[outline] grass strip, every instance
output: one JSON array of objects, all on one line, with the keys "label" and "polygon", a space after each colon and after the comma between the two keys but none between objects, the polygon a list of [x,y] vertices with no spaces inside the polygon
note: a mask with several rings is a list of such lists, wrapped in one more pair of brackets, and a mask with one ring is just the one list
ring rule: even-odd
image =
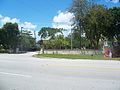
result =
[{"label": "grass strip", "polygon": [[36,54],[38,55],[34,55],[39,58],[45,57],[54,58],[58,58],[71,59],[86,59],[99,60],[120,60],[120,58],[114,58],[108,59],[110,58],[104,58],[103,55],[87,55],[73,54]]}]

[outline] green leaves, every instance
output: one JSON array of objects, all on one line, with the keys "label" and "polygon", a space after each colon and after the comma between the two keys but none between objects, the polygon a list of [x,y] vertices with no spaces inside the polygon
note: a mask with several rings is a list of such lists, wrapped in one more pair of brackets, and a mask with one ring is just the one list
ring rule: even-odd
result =
[{"label": "green leaves", "polygon": [[64,37],[64,35],[57,35],[57,37],[56,35],[54,39],[46,40],[44,40],[44,44],[46,49],[63,49],[68,48],[70,44],[69,40]]},{"label": "green leaves", "polygon": [[38,33],[38,35],[42,38],[46,39],[47,38],[54,39],[56,34],[59,33],[63,34],[62,33],[63,29],[52,28],[48,27],[43,27]]},{"label": "green leaves", "polygon": [[13,48],[17,47],[18,42],[19,38],[19,34],[18,25],[17,23],[8,23],[4,24],[4,25],[0,31],[1,37],[0,39],[1,43],[4,47],[4,48],[11,49],[15,49]]},{"label": "green leaves", "polygon": [[116,7],[109,9],[109,12],[111,16],[110,19],[113,19],[111,20],[112,24],[111,22],[110,27],[108,31],[106,32],[110,33],[106,36],[109,37],[111,37],[108,35],[112,35],[112,38],[114,38],[118,40],[119,42],[120,40],[120,7]]},{"label": "green leaves", "polygon": [[32,35],[30,31],[24,30],[23,29],[21,35],[20,39],[20,43],[19,44],[21,45],[21,49],[24,50],[32,50],[36,49],[36,43],[35,38],[32,37],[31,35]]},{"label": "green leaves", "polygon": [[120,7],[109,8],[109,9],[102,5],[99,5],[92,3],[96,0],[73,0],[73,1],[70,11],[75,14],[74,24],[76,28],[74,28],[73,34],[75,34],[74,37],[75,40],[73,41],[77,40],[76,41],[80,42],[79,44],[80,48],[81,48],[83,41],[81,44],[82,38],[81,36],[82,32],[85,33],[85,36],[88,41],[89,39],[90,48],[93,48],[91,47],[98,49],[99,47],[99,41],[105,39],[112,41],[114,41],[116,39],[118,41],[120,41]]}]

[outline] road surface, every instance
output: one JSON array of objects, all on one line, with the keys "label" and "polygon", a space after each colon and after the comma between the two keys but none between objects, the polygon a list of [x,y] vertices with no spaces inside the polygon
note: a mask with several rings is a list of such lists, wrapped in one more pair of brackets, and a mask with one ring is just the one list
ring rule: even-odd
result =
[{"label": "road surface", "polygon": [[0,54],[0,90],[120,90],[120,61],[115,61],[105,60],[107,61],[101,60],[102,61],[98,60],[73,60],[61,59],[43,58],[36,58],[31,56],[35,53],[27,53],[25,54]]}]

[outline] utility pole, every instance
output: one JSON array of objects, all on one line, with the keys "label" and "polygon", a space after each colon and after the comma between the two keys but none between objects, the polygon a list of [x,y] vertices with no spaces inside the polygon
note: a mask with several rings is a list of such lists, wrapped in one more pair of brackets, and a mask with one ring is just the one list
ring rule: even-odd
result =
[{"label": "utility pole", "polygon": [[73,48],[73,39],[72,28],[71,31],[71,51]]},{"label": "utility pole", "polygon": [[[20,44],[21,50],[22,52],[23,48],[22,41],[20,42],[21,46]],[[22,39],[22,31],[23,27],[21,27],[21,41]]]},{"label": "utility pole", "polygon": [[21,33],[22,35],[22,31],[23,27],[21,27]]},{"label": "utility pole", "polygon": [[81,27],[79,25],[80,33],[80,50],[81,48],[81,39],[82,41],[81,36]]},{"label": "utility pole", "polygon": [[78,25],[78,30],[80,30],[80,50],[81,48],[81,39],[82,41],[81,37],[81,33],[82,27],[80,21]]},{"label": "utility pole", "polygon": [[34,33],[35,43],[36,41],[36,33],[34,29]]}]

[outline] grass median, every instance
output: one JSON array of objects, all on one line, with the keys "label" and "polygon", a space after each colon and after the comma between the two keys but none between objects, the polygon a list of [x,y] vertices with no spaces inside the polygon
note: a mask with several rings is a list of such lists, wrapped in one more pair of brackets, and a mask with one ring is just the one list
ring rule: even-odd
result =
[{"label": "grass median", "polygon": [[[87,55],[73,54],[38,54],[34,56],[40,58],[46,57],[51,58],[58,58],[71,59],[86,59],[99,60],[110,60],[110,58],[104,58],[103,55]],[[111,60],[120,60],[120,58],[111,58]]]}]

